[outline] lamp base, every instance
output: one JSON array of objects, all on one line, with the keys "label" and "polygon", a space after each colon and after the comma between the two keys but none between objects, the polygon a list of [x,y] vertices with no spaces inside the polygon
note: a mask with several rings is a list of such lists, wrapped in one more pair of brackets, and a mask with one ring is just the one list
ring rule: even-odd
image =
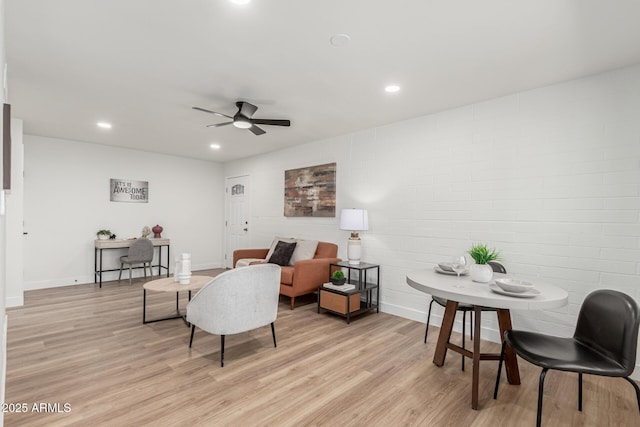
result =
[{"label": "lamp base", "polygon": [[355,265],[360,264],[361,252],[361,241],[359,238],[355,239],[351,237],[348,241],[347,251],[348,263],[351,265]]}]

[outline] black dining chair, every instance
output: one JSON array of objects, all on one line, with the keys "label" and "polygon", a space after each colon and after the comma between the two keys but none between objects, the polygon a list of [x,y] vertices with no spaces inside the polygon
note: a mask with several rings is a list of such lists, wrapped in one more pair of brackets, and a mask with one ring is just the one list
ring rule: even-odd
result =
[{"label": "black dining chair", "polygon": [[505,331],[493,399],[497,396],[506,344],[518,355],[525,360],[542,368],[539,380],[537,418],[537,426],[541,426],[541,420],[544,379],[549,369],[578,373],[578,410],[582,412],[582,383],[583,373],[611,377],[622,377],[634,386],[638,405],[640,411],[640,388],[629,376],[635,368],[638,334],[640,322],[640,308],[634,299],[623,293],[611,290],[597,290],[588,295],[582,305],[573,338],[556,337],[529,331],[513,330]]},{"label": "black dining chair", "polygon": [[[458,311],[462,312],[463,316],[462,323],[462,348],[465,348],[466,324],[466,313],[470,311],[470,338],[473,339],[473,305],[465,304],[458,304],[457,312]],[[435,302],[443,307],[446,307],[447,301],[446,299],[439,297],[432,296],[428,311],[428,315],[424,339],[425,344],[427,340],[432,304]],[[487,264],[491,265],[493,271],[496,272],[506,274],[506,270],[504,266],[498,262],[494,261],[491,261]],[[462,354],[461,370],[465,371],[465,356]],[[491,308],[483,308],[482,311],[494,311],[497,309]]]}]

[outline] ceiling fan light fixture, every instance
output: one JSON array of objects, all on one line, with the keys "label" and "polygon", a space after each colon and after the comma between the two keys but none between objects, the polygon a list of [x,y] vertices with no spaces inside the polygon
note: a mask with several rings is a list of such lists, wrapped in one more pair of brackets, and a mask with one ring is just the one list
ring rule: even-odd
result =
[{"label": "ceiling fan light fixture", "polygon": [[242,129],[247,129],[251,127],[252,125],[247,119],[243,118],[236,118],[238,119],[234,119],[233,124],[236,127]]}]

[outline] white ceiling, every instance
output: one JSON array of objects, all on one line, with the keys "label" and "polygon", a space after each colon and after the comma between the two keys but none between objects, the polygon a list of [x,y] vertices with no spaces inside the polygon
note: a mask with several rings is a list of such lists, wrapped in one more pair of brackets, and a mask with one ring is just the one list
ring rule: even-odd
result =
[{"label": "white ceiling", "polygon": [[[24,120],[25,133],[90,142],[215,161],[227,161],[377,126],[640,62],[640,1],[540,0],[530,1],[496,0],[256,0],[244,7],[222,0],[5,0],[9,98],[14,116]],[[191,109],[195,106],[234,115],[236,100],[246,100],[260,107],[254,117],[291,119],[291,128],[264,126],[267,134],[259,136],[232,126],[205,128],[226,119]],[[340,48],[331,46],[329,38],[336,33],[349,34],[352,43]],[[383,92],[385,84],[398,83],[402,90],[394,95]],[[99,120],[111,121],[113,129],[105,132],[94,125]],[[216,152],[208,147],[215,141],[223,147]]]}]

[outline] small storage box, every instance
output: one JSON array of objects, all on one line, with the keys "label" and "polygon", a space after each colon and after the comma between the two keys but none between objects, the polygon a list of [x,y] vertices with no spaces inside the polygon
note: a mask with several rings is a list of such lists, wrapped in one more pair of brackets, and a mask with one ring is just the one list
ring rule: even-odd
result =
[{"label": "small storage box", "polygon": [[357,293],[349,295],[342,295],[324,290],[320,290],[320,307],[332,311],[343,314],[347,314],[347,298],[351,299],[349,308],[351,313],[360,310],[360,293]]}]

